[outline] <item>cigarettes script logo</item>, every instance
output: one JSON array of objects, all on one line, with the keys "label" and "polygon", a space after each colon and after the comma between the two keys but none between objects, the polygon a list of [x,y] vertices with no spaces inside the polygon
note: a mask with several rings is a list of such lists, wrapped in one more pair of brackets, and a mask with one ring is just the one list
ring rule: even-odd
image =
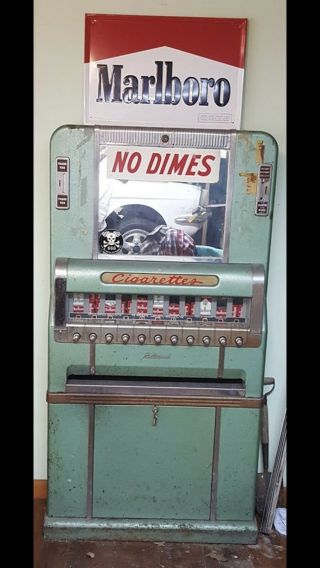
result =
[{"label": "cigarettes script logo", "polygon": [[157,285],[164,286],[162,285],[185,286],[216,286],[219,282],[218,276],[214,275],[207,276],[197,275],[175,274],[158,274],[132,273],[116,272],[118,273],[110,272],[103,272],[100,277],[103,283],[112,284],[146,285]]}]

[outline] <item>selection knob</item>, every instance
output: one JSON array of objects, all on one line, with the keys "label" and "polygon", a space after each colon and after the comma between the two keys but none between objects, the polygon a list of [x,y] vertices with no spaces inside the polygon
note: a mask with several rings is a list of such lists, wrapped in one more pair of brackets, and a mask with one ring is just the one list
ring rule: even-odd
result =
[{"label": "selection knob", "polygon": [[203,344],[207,346],[210,345],[211,340],[209,336],[204,336],[202,339]]},{"label": "selection knob", "polygon": [[240,337],[237,337],[235,338],[235,342],[238,347],[241,347],[243,344],[243,338],[239,336]]},{"label": "selection knob", "polygon": [[193,344],[195,340],[193,336],[191,335],[190,335],[186,337],[186,342],[190,345],[192,345]]},{"label": "selection knob", "polygon": [[125,344],[128,343],[128,342],[130,338],[129,334],[122,334],[121,338],[123,343]]},{"label": "selection knob", "polygon": [[110,344],[112,342],[113,338],[113,334],[109,333],[108,333],[105,335],[105,339],[106,343]]},{"label": "selection knob", "polygon": [[73,333],[72,339],[74,343],[80,342],[79,341],[81,337],[81,334],[77,332]]},{"label": "selection knob", "polygon": [[176,335],[172,335],[170,338],[171,343],[174,345],[178,343],[178,336]]},{"label": "selection knob", "polygon": [[90,333],[89,336],[89,340],[92,344],[93,343],[95,342],[97,338],[97,334],[95,333]]},{"label": "selection knob", "polygon": [[144,344],[146,340],[146,336],[143,334],[139,334],[138,337],[138,341],[140,344]]},{"label": "selection knob", "polygon": [[155,335],[154,337],[154,341],[156,344],[160,344],[162,340],[162,336],[160,335]]},{"label": "selection knob", "polygon": [[221,336],[220,338],[219,336],[219,342],[221,346],[226,346],[227,344],[227,338],[225,336]]}]

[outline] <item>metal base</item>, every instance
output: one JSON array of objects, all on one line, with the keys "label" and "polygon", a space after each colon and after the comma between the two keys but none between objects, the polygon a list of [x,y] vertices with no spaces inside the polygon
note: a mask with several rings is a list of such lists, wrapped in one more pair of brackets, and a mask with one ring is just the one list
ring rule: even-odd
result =
[{"label": "metal base", "polygon": [[225,543],[256,544],[258,532],[256,520],[250,521],[185,521],[137,520],[123,519],[119,520],[109,519],[58,518],[45,516],[44,525],[44,539],[49,540],[118,540],[129,541],[133,540],[144,541],[161,541],[207,543]]}]

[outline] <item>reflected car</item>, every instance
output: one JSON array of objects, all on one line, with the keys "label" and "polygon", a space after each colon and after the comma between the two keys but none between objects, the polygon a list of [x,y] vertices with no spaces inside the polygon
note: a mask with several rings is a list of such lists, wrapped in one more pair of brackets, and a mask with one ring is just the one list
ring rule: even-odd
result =
[{"label": "reflected car", "polygon": [[124,247],[131,248],[135,247],[136,252],[147,235],[160,225],[172,228],[182,229],[191,236],[195,235],[209,216],[205,209],[199,206],[204,184],[199,185],[179,182],[154,182],[144,181],[109,179],[102,184],[100,182],[99,205],[99,232],[109,229],[118,230],[121,234],[123,239]]}]

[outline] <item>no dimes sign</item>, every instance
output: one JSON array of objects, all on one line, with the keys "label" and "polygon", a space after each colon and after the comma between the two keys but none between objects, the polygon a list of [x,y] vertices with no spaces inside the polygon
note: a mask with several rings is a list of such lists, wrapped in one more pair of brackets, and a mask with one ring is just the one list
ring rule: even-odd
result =
[{"label": "no dimes sign", "polygon": [[107,178],[144,180],[163,181],[187,181],[209,183],[214,183],[219,180],[220,154],[219,150],[203,149],[190,150],[183,148],[173,148],[167,149],[147,147],[120,147],[112,146],[108,148],[107,157]]}]

